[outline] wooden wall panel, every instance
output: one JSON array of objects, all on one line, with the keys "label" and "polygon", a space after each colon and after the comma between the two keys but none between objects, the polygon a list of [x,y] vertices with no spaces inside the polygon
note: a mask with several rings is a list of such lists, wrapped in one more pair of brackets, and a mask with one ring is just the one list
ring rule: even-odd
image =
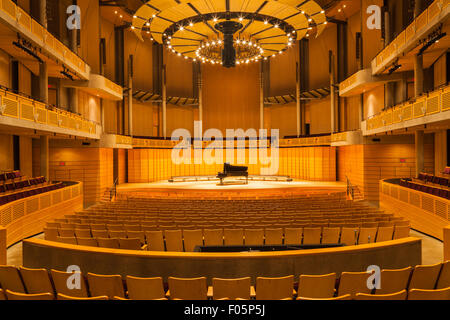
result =
[{"label": "wooden wall panel", "polygon": [[169,138],[173,131],[180,128],[187,129],[193,136],[194,132],[194,107],[188,106],[179,106],[168,104],[167,107],[167,134]]},{"label": "wooden wall panel", "polygon": [[296,65],[298,50],[297,44],[281,54],[276,56],[276,58],[269,60],[270,66],[270,89],[269,96],[283,95],[290,94],[294,93],[296,89]]},{"label": "wooden wall panel", "polygon": [[21,174],[28,177],[32,177],[33,175],[32,162],[33,164],[32,158],[33,160],[32,149],[32,137],[20,136],[20,170]]},{"label": "wooden wall panel", "polygon": [[[335,56],[337,55],[337,28],[335,24],[330,24],[318,38],[309,41],[309,89],[315,89],[331,85],[330,84],[329,69],[329,50],[332,50]],[[335,59],[335,70],[337,70],[337,59]]]},{"label": "wooden wall panel", "polygon": [[13,170],[14,168],[13,146],[13,140],[12,135],[2,135],[4,134],[0,135],[0,170]]},{"label": "wooden wall panel", "polygon": [[78,94],[78,112],[86,119],[94,121],[101,124],[101,117],[100,98],[96,97],[81,90],[77,90]]},{"label": "wooden wall panel", "polygon": [[364,145],[352,145],[350,146],[343,146],[337,148],[337,154],[338,164],[337,168],[338,174],[338,180],[341,181],[346,182],[347,176],[352,184],[357,186],[362,195],[364,191]]},{"label": "wooden wall panel", "polygon": [[81,45],[78,53],[83,60],[91,67],[91,73],[100,74],[99,57],[99,50],[100,28],[99,20],[100,12],[99,2],[88,0],[78,0],[77,3],[81,10],[82,24],[82,32],[80,33]]},{"label": "wooden wall panel", "polygon": [[366,119],[371,116],[375,115],[380,112],[381,112],[384,107],[385,102],[384,101],[384,86],[380,86],[373,89],[369,91],[364,94],[364,119]]},{"label": "wooden wall panel", "polygon": [[10,57],[7,53],[1,50],[0,51],[0,85],[7,87],[10,87],[11,81]]},{"label": "wooden wall panel", "polygon": [[128,83],[128,65],[129,55],[133,55],[134,62],[133,79],[133,90],[141,90],[153,92],[153,73],[152,42],[148,38],[143,42],[137,38],[133,32],[129,32],[129,30],[124,30],[124,54],[125,64],[124,73],[126,86]]},{"label": "wooden wall panel", "polygon": [[331,127],[331,119],[330,102],[330,98],[325,98],[327,99],[314,100],[309,103],[310,117],[310,133],[313,134],[330,133]]},{"label": "wooden wall panel", "polygon": [[266,107],[265,115],[268,114],[268,120],[265,119],[265,129],[279,129],[280,137],[296,135],[297,133],[297,124],[296,119],[297,115],[296,110],[296,103],[289,103],[291,104],[279,105],[271,105],[270,107]]},{"label": "wooden wall panel", "polygon": [[203,72],[203,98],[204,105],[203,116],[204,118],[203,129],[216,128],[223,132],[227,129],[234,129],[241,128],[245,129],[252,128],[259,129],[259,65],[255,63],[247,65],[229,69],[213,65],[204,65]]},{"label": "wooden wall panel", "polygon": [[[383,48],[384,44],[381,37],[381,30],[377,29],[368,29],[366,23],[363,23],[363,28],[362,32],[363,40],[363,46],[364,68],[371,68],[371,62],[375,57]],[[383,0],[362,0],[362,8],[367,8],[371,5],[376,5],[383,8]],[[363,10],[363,22],[366,22],[370,16],[366,12],[366,10]]]},{"label": "wooden wall panel", "polygon": [[[167,89],[167,96],[189,97],[193,97],[193,70],[192,61],[184,59],[168,50],[164,50],[164,59],[166,66],[166,71],[167,75],[166,79]],[[206,65],[207,64],[203,64],[202,67]]]}]

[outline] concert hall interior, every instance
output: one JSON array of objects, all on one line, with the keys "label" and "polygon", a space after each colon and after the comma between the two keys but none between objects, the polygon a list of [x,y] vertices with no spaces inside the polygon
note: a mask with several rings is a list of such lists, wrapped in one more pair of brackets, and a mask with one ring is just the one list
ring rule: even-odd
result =
[{"label": "concert hall interior", "polygon": [[450,300],[450,0],[0,0],[0,300],[59,300],[210,300],[276,300]]}]

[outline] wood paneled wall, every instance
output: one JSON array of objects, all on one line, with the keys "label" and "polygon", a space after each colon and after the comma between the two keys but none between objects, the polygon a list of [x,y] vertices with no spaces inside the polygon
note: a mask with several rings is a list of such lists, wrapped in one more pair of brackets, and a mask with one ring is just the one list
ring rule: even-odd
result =
[{"label": "wood paneled wall", "polygon": [[13,140],[12,135],[5,135],[1,134],[0,137],[0,170],[13,170],[14,168],[13,146]]},{"label": "wood paneled wall", "polygon": [[357,186],[363,196],[364,188],[364,145],[352,145],[348,146],[337,147],[337,172],[338,180],[341,181],[346,182],[347,176],[352,184]]},{"label": "wood paneled wall", "polygon": [[278,105],[271,105],[265,108],[264,117],[265,128],[269,130],[272,129],[279,129],[280,137],[296,135],[297,131],[296,126],[297,126],[296,119],[297,115],[296,110],[296,104],[291,102],[290,104]]},{"label": "wood paneled wall", "polygon": [[[171,159],[171,155],[172,149],[134,149],[128,151],[128,161],[129,183],[143,183],[164,180],[174,176],[215,175],[223,169],[223,164],[226,160],[226,151],[223,152],[223,160],[217,164],[208,164],[204,161],[200,164],[194,164],[194,152],[191,153],[192,160],[190,164],[174,164]],[[336,150],[334,147],[299,147],[295,148],[279,148],[279,168],[278,175],[289,175],[294,178],[318,181],[336,181],[336,175],[335,166]],[[249,164],[249,149],[245,149],[246,161],[240,165],[245,165],[249,167],[249,174],[260,174],[260,169],[268,166],[260,163],[256,164]],[[237,153],[235,149],[235,164],[239,165],[236,160]]]},{"label": "wood paneled wall", "polygon": [[223,132],[227,129],[233,129],[242,128],[245,130],[249,128],[259,129],[259,64],[255,63],[245,65],[240,65],[235,68],[226,69],[220,66],[203,64],[203,99],[204,104],[203,119],[203,129],[216,128]]},{"label": "wood paneled wall", "polygon": [[82,19],[81,22],[81,31],[80,33],[81,45],[78,53],[83,60],[90,66],[92,73],[99,74],[100,70],[99,52],[100,30],[101,29],[99,20],[100,12],[99,2],[90,0],[78,0],[77,4],[80,6]]},{"label": "wood paneled wall", "polygon": [[324,99],[318,100],[313,100],[308,103],[309,107],[310,117],[310,133],[313,134],[330,133],[331,129],[331,116],[330,101],[330,97]]},{"label": "wood paneled wall", "polygon": [[[51,147],[49,150],[49,165],[50,180],[73,181],[79,181],[83,182],[84,202],[85,207],[93,204],[99,200],[107,188],[111,187],[113,183],[113,149],[95,148],[55,148]],[[33,172],[39,172],[40,150],[38,147],[33,147]]]},{"label": "wood paneled wall", "polygon": [[100,124],[101,120],[100,98],[96,97],[81,90],[77,90],[78,94],[78,112],[86,119],[94,121]]},{"label": "wood paneled wall", "polygon": [[298,42],[297,44],[284,52],[280,55],[277,55],[275,59],[270,59],[270,89],[269,96],[284,95],[295,93],[296,87],[296,63],[298,59],[297,55],[298,53]]}]

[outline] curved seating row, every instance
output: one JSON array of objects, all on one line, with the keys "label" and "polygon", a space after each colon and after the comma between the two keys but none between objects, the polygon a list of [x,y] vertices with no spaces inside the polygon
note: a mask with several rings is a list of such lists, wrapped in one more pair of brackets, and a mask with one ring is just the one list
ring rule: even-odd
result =
[{"label": "curved seating row", "polygon": [[64,184],[61,182],[53,184],[37,187],[27,190],[22,191],[18,191],[0,197],[0,206],[8,203],[14,201],[22,199],[28,197],[43,193],[59,189],[64,187]]},{"label": "curved seating row", "polygon": [[400,179],[400,186],[423,192],[430,194],[450,200],[450,189],[448,190],[438,187],[426,185],[402,179],[401,181]]},{"label": "curved seating row", "polygon": [[247,245],[302,245],[334,244],[353,245],[386,241],[409,237],[410,225],[399,225],[383,227],[341,227],[306,228],[290,227],[282,228],[248,229],[240,228],[230,229],[226,228],[210,229],[149,230],[151,231],[131,230],[80,229],[44,228],[45,240],[54,241],[78,245],[96,246],[109,248],[144,249],[151,251],[193,252],[197,246],[228,246],[233,245],[238,246]]},{"label": "curved seating row", "polygon": [[[103,300],[110,299],[153,300],[182,300],[231,299],[288,300],[342,300],[346,299],[367,300],[444,300],[450,300],[450,261],[431,265],[420,265],[399,269],[382,269],[377,281],[372,272],[342,272],[339,278],[333,273],[322,275],[300,275],[296,283],[293,275],[282,277],[257,277],[255,286],[251,285],[250,277],[232,279],[214,278],[211,286],[207,286],[206,278],[182,278],[168,277],[168,283],[164,283],[162,277],[143,278],[127,275],[124,280],[121,275],[101,275],[92,273],[66,272],[56,270],[36,269],[8,266],[0,266],[0,299],[7,297],[10,300],[91,299]],[[72,287],[67,284],[76,283]],[[77,280],[73,281],[75,275]]]}]

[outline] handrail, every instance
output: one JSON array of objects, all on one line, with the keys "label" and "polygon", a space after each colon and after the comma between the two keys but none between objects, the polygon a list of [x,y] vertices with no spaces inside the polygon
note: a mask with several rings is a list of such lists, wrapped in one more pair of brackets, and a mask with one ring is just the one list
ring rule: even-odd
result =
[{"label": "handrail", "polygon": [[109,199],[111,203],[113,198],[117,198],[117,190],[118,178],[116,178],[114,182],[112,187],[110,188],[109,193],[110,196]]},{"label": "handrail", "polygon": [[346,177],[347,185],[347,196],[349,196],[350,195],[353,200],[354,198],[354,187],[351,183],[351,182],[347,175]]}]

